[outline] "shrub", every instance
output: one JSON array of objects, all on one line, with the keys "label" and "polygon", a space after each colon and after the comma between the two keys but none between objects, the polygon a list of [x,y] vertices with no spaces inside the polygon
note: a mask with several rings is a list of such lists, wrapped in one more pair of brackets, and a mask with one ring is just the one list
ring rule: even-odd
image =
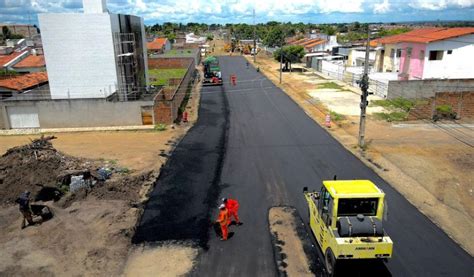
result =
[{"label": "shrub", "polygon": [[345,119],[345,116],[336,112],[332,111],[330,111],[331,120],[335,121],[338,122],[336,121],[341,121]]},{"label": "shrub", "polygon": [[443,114],[448,114],[452,112],[452,108],[451,105],[439,105],[436,107],[436,111]]}]

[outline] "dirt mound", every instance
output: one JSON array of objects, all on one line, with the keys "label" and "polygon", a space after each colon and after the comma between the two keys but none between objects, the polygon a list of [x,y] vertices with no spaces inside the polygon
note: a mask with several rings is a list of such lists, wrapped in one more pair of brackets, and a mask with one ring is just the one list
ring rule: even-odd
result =
[{"label": "dirt mound", "polygon": [[34,140],[29,144],[9,149],[0,159],[0,205],[12,205],[22,191],[28,190],[32,192],[33,198],[35,198],[42,192],[53,190],[49,188],[55,188],[58,182],[58,178],[64,171],[79,170],[92,170],[97,168],[97,162],[73,157],[64,154],[56,150],[52,145],[50,141],[56,137],[42,137]]},{"label": "dirt mound", "polygon": [[140,199],[140,190],[143,184],[153,179],[153,171],[149,171],[135,176],[118,176],[118,178],[113,178],[104,183],[99,186],[95,186],[91,193],[93,195],[99,199],[114,200],[128,200],[132,202],[138,202]]}]

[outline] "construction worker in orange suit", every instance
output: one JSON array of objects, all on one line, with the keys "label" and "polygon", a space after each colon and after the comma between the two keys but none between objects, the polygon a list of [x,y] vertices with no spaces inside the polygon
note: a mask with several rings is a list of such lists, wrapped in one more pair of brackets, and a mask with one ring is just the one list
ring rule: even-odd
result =
[{"label": "construction worker in orange suit", "polygon": [[229,213],[229,226],[231,222],[231,217],[234,217],[235,221],[237,225],[241,225],[242,224],[239,219],[238,214],[239,204],[237,200],[224,198],[222,200]]},{"label": "construction worker in orange suit", "polygon": [[218,218],[216,222],[220,224],[222,235],[221,240],[223,241],[227,240],[228,236],[228,228],[229,216],[228,211],[223,203],[219,207],[219,214]]}]

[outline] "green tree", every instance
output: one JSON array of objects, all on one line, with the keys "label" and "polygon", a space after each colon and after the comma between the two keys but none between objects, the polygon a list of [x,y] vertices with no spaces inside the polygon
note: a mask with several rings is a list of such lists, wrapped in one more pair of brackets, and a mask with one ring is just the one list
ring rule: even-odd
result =
[{"label": "green tree", "polygon": [[322,32],[330,36],[335,35],[337,30],[336,29],[335,27],[328,25],[327,25],[322,28]]},{"label": "green tree", "polygon": [[176,34],[174,33],[170,33],[166,35],[167,39],[171,42],[174,43],[174,41],[176,38]]},{"label": "green tree", "polygon": [[9,39],[11,35],[11,33],[8,27],[7,26],[3,26],[2,29],[2,34],[5,39]]},{"label": "green tree", "polygon": [[285,43],[285,37],[286,37],[281,27],[279,26],[275,26],[270,30],[266,36],[263,41],[264,45],[266,45],[270,47],[280,47],[284,45]]},{"label": "green tree", "polygon": [[283,69],[283,71],[287,71],[291,68],[291,64],[296,62],[300,62],[303,57],[304,57],[305,53],[304,47],[299,45],[289,45],[291,46],[287,46],[277,49],[273,54],[274,59],[278,61],[282,60],[285,65]]}]

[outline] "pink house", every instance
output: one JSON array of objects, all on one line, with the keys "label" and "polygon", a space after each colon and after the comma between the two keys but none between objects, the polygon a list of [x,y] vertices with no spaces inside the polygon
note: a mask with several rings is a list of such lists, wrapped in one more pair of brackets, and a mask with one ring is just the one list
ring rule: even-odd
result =
[{"label": "pink house", "polygon": [[417,43],[413,43],[403,42],[401,44],[402,54],[400,58],[399,77],[401,79],[422,79],[423,77],[424,62],[426,50],[426,44]]}]

